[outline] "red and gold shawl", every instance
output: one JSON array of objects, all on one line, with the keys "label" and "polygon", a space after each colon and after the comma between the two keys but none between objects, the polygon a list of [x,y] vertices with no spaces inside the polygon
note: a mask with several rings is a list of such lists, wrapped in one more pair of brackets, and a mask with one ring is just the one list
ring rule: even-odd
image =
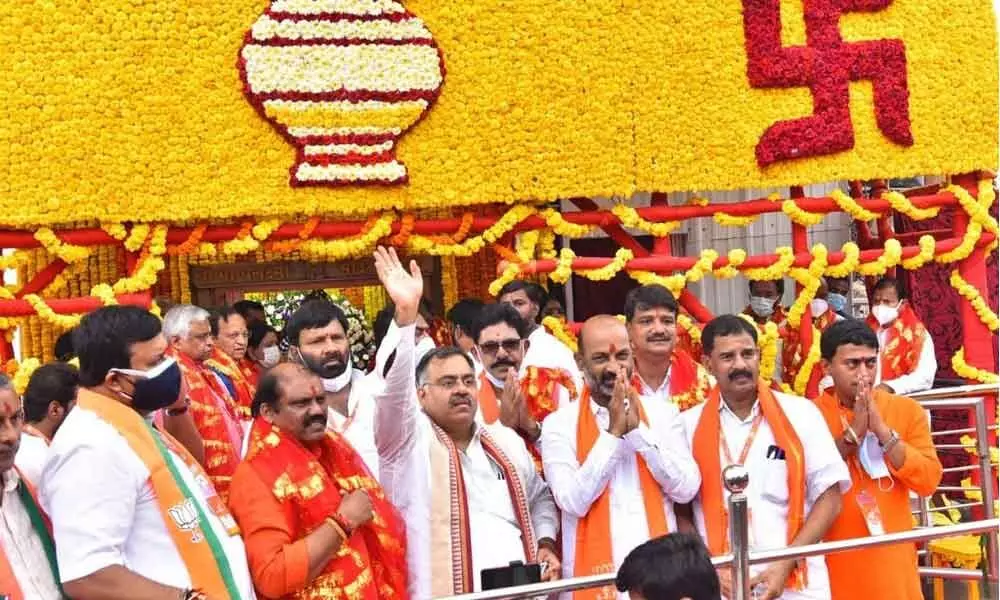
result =
[{"label": "red and gold shawl", "polygon": [[225,386],[207,366],[199,364],[185,354],[171,349],[168,354],[175,357],[181,370],[190,402],[190,412],[204,444],[204,468],[222,499],[228,503],[228,492],[232,476],[239,462],[242,443],[242,429],[238,409]]},{"label": "red and gold shawl", "polygon": [[[925,326],[919,319],[908,302],[903,301],[900,307],[899,316],[886,328],[887,334],[884,346],[881,350],[881,377],[883,381],[891,380],[910,373],[916,369],[927,333]],[[881,328],[878,322],[872,315],[868,315],[867,321],[870,327],[877,332]]]},{"label": "red and gold shawl", "polygon": [[707,370],[683,350],[675,348],[671,355],[670,378],[670,392],[671,400],[678,408],[682,412],[705,401],[712,386],[711,380]]},{"label": "red and gold shawl", "polygon": [[[702,482],[699,494],[703,509],[708,550],[715,557],[728,552],[728,519],[726,498],[723,492],[722,471],[727,465],[722,465],[720,450],[721,415],[720,410],[722,401],[719,388],[715,386],[710,393],[703,409],[693,437],[692,450],[702,478]],[[764,418],[773,433],[776,442],[786,453],[789,497],[787,519],[787,540],[790,544],[805,523],[806,483],[805,459],[802,443],[766,381],[760,380],[758,384],[757,399]],[[806,584],[806,565],[803,559],[791,574],[787,585],[788,589],[802,590]]]},{"label": "red and gold shawl", "polygon": [[249,358],[245,357],[237,362],[241,372],[255,394],[256,390],[262,370],[260,364]]},{"label": "red and gold shawl", "polygon": [[407,598],[407,571],[404,522],[394,506],[387,500],[379,483],[371,476],[357,452],[339,435],[330,431],[313,447],[307,447],[262,418],[254,421],[246,460],[284,508],[284,515],[294,539],[301,539],[322,525],[329,516],[335,514],[344,494],[365,489],[372,503],[373,519],[355,530],[321,572],[307,587],[288,597],[303,600],[344,597],[368,600]]},{"label": "red and gold shawl", "polygon": [[[837,314],[830,308],[818,317],[813,317],[810,309],[802,319],[799,328],[786,327],[782,332],[782,380],[790,386],[794,386],[796,378],[813,344],[818,343],[813,334],[813,325],[822,333],[837,321]],[[803,395],[808,398],[815,398],[819,393],[819,383],[823,376],[822,368],[817,362],[813,367],[806,388]]]},{"label": "red and gold shawl", "polygon": [[251,406],[256,390],[256,385],[252,384],[237,361],[216,346],[211,357],[206,361],[207,365],[230,379],[236,394],[235,400],[240,418],[249,419],[251,415]]}]

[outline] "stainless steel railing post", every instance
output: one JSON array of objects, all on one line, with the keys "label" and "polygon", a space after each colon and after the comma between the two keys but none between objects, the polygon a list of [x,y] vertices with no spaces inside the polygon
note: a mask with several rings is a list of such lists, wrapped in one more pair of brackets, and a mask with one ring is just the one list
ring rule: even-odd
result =
[{"label": "stainless steel railing post", "polygon": [[[975,406],[976,449],[978,454],[980,469],[980,484],[982,491],[984,503],[984,517],[988,520],[994,518],[994,502],[995,496],[993,487],[995,480],[992,473],[990,457],[990,442],[989,438],[985,399],[981,397]],[[987,567],[987,573],[994,576],[998,573],[997,568],[997,531],[987,533],[986,555]]]},{"label": "stainless steel railing post", "polygon": [[750,600],[749,547],[749,533],[748,500],[745,491],[749,482],[749,475],[747,469],[741,465],[728,465],[723,472],[723,482],[730,494],[728,501],[730,547],[733,555],[732,586],[734,596],[729,600]]}]

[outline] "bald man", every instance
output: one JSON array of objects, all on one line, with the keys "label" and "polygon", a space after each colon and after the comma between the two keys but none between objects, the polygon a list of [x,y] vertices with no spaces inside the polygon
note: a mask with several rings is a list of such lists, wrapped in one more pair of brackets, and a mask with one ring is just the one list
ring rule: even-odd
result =
[{"label": "bald man", "polygon": [[[541,440],[544,473],[563,516],[563,577],[575,577],[613,572],[621,565],[630,551],[646,541],[677,529],[672,503],[688,503],[696,496],[700,483],[699,471],[685,443],[676,405],[657,401],[644,403],[631,385],[633,358],[626,326],[613,316],[601,315],[589,319],[580,331],[577,361],[586,381],[580,401],[565,405],[545,419]],[[583,593],[584,597],[616,593],[613,586]]]}]

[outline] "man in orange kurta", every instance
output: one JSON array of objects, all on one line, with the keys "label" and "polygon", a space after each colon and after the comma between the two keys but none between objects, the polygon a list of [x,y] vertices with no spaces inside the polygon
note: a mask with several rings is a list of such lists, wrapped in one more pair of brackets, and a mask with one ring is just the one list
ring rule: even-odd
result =
[{"label": "man in orange kurta", "polygon": [[[833,379],[833,386],[815,400],[851,473],[853,487],[844,495],[843,508],[824,539],[832,541],[912,529],[909,491],[925,496],[932,494],[940,483],[942,468],[934,448],[926,415],[915,400],[873,388],[879,354],[876,334],[862,321],[846,320],[835,323],[822,334],[821,345],[823,370]],[[916,550],[914,544],[900,544],[833,554],[826,556],[833,599],[888,598],[895,600],[922,600]]]},{"label": "man in orange kurta", "polygon": [[237,468],[231,483],[230,508],[242,531],[254,584],[260,597],[310,599],[345,597],[369,600],[405,599],[407,587],[405,525],[357,453],[344,438],[326,428],[327,412],[320,378],[299,365],[286,362],[262,377],[253,405],[254,422],[247,457]]}]

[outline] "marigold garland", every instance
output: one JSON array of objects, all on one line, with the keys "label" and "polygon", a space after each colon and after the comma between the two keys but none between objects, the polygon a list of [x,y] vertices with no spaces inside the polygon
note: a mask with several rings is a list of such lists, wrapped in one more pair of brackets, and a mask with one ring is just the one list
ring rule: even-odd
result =
[{"label": "marigold garland", "polygon": [[841,262],[835,265],[828,266],[825,273],[828,277],[843,278],[849,277],[856,269],[860,261],[860,250],[857,244],[853,242],[848,242],[842,245],[841,250],[844,256]]},{"label": "marigold garland", "polygon": [[69,264],[84,260],[89,257],[91,253],[91,249],[87,247],[73,245],[62,242],[50,228],[40,228],[35,232],[34,236],[48,253],[55,256]]},{"label": "marigold garland", "polygon": [[745,227],[750,225],[757,221],[760,215],[742,216],[744,217],[730,215],[724,212],[715,212],[713,215],[713,220],[720,225],[734,227]]},{"label": "marigold garland", "polygon": [[783,278],[789,269],[795,261],[795,254],[792,248],[787,246],[777,247],[775,251],[779,258],[771,265],[767,267],[747,269],[743,271],[744,276],[749,280],[762,281],[777,280]]},{"label": "marigold garland", "polygon": [[523,232],[517,236],[515,256],[521,262],[528,262],[534,258],[540,238],[540,232],[537,230]]},{"label": "marigold garland", "polygon": [[222,244],[222,250],[224,254],[235,256],[243,255],[256,250],[260,244],[252,235],[252,230],[254,226],[253,221],[247,221],[242,224],[236,237]]},{"label": "marigold garland", "polygon": [[883,193],[880,197],[886,200],[894,210],[916,221],[921,221],[936,217],[940,211],[940,207],[934,207],[926,209],[917,208],[903,193],[893,191]]},{"label": "marigold garland", "polygon": [[806,226],[814,226],[822,223],[826,216],[826,213],[811,213],[800,208],[794,200],[788,199],[781,202],[782,211],[794,222],[799,225]]},{"label": "marigold garland", "polygon": [[772,378],[776,368],[778,352],[778,341],[780,333],[777,325],[769,320],[764,326],[763,334],[760,337],[759,345],[761,349],[761,355],[760,372],[766,374],[767,379]]},{"label": "marigold garland", "polygon": [[550,229],[543,229],[539,239],[538,256],[543,259],[554,259],[557,255],[555,244],[556,235],[554,231]]},{"label": "marigold garland", "polygon": [[578,225],[565,220],[560,212],[550,208],[546,208],[538,213],[546,222],[548,226],[558,235],[571,238],[581,238],[587,236],[593,231],[594,227],[589,225]]},{"label": "marigold garland", "polygon": [[625,248],[619,248],[616,252],[614,259],[606,265],[597,269],[579,271],[578,274],[592,281],[607,281],[615,277],[618,273],[624,269],[626,265],[634,256],[632,250]]},{"label": "marigold garland", "polygon": [[516,205],[511,208],[493,224],[479,235],[468,238],[460,243],[450,244],[437,243],[433,237],[415,235],[411,235],[408,241],[408,249],[415,253],[429,254],[436,256],[451,256],[468,257],[480,251],[488,244],[492,244],[508,233],[520,222],[537,212],[536,208],[526,205]]},{"label": "marigold garland", "polygon": [[[39,296],[35,294],[26,294],[23,299],[28,302],[40,318],[58,328],[65,330],[73,328],[79,323],[80,315],[62,315],[55,313],[53,309]],[[37,345],[42,346],[40,338]]]},{"label": "marigold garland", "polygon": [[965,359],[965,350],[963,345],[952,357],[951,364],[956,374],[965,379],[977,381],[988,384],[1000,383],[1000,376],[983,369],[978,368],[968,364]]},{"label": "marigold garland", "polygon": [[957,269],[952,271],[949,281],[951,286],[964,298],[968,301],[976,313],[982,323],[988,327],[991,331],[996,332],[1000,329],[1000,319],[996,313],[992,311],[984,299],[975,287],[967,282]]},{"label": "marigold garland", "polygon": [[821,356],[821,339],[822,333],[816,326],[810,326],[812,330],[812,341],[809,349],[794,379],[793,391],[800,396],[804,396],[813,370],[820,360]]},{"label": "marigold garland", "polygon": [[101,223],[100,228],[106,233],[114,239],[118,241],[124,241],[128,235],[128,232],[124,225],[120,223]]},{"label": "marigold garland", "polygon": [[687,333],[693,343],[696,344],[700,343],[701,337],[701,330],[693,320],[687,314],[678,314],[676,319],[677,325],[681,326]]},{"label": "marigold garland", "polygon": [[508,264],[504,269],[500,276],[489,285],[489,294],[493,296],[497,296],[502,288],[507,284],[515,280],[520,274],[520,269],[517,264]]},{"label": "marigold garland", "polygon": [[634,229],[638,229],[655,237],[667,237],[683,223],[679,221],[671,221],[658,223],[643,219],[633,207],[622,203],[617,203],[612,207],[611,211],[619,220],[623,226]]},{"label": "marigold garland", "polygon": [[727,254],[728,264],[725,266],[714,271],[715,277],[722,279],[734,278],[740,274],[738,267],[746,261],[747,255],[746,249],[738,248],[730,250]]},{"label": "marigold garland", "polygon": [[553,316],[548,316],[542,319],[541,324],[555,337],[561,342],[571,349],[575,354],[578,350],[577,338],[567,330],[563,321]]},{"label": "marigold garland", "polygon": [[370,219],[361,233],[355,236],[341,240],[324,240],[310,239],[303,241],[299,248],[303,255],[310,260],[316,260],[336,261],[360,256],[369,253],[380,240],[390,234],[395,216],[391,213],[386,213],[378,217]]},{"label": "marigold garland", "polygon": [[19,396],[24,394],[32,374],[41,366],[41,362],[37,358],[31,357],[23,360],[18,364],[17,369],[12,378],[12,382],[14,389]]},{"label": "marigold garland", "polygon": [[890,268],[894,267],[900,264],[902,255],[902,247],[899,241],[893,238],[885,241],[882,254],[874,261],[859,264],[857,272],[866,276],[881,276]]},{"label": "marigold garland", "polygon": [[801,319],[810,303],[814,299],[820,285],[820,278],[827,267],[828,252],[824,244],[817,244],[812,249],[812,259],[807,269],[791,269],[788,274],[804,287],[788,311],[787,318],[789,325],[794,328],[800,327]]},{"label": "marigold garland", "polygon": [[839,189],[835,189],[830,194],[831,199],[846,213],[850,215],[854,220],[863,223],[871,221],[879,217],[879,213],[864,208],[852,197]]},{"label": "marigold garland", "polygon": [[564,284],[569,280],[572,275],[572,262],[575,257],[574,252],[568,247],[564,247],[560,251],[556,266],[549,276],[552,281],[557,283]]},{"label": "marigold garland", "polygon": [[919,238],[918,243],[920,250],[918,254],[908,259],[902,260],[900,264],[904,269],[911,270],[919,269],[924,265],[933,260],[936,246],[936,241],[934,237],[930,235],[924,235]]},{"label": "marigold garland", "polygon": [[134,225],[124,241],[124,246],[128,251],[133,252],[139,251],[143,246],[150,232],[150,225],[145,223],[140,223]]},{"label": "marigold garland", "polygon": [[641,270],[629,270],[628,273],[633,279],[642,285],[659,285],[665,287],[677,298],[686,286],[686,277],[682,274],[677,274],[666,276],[649,271]]},{"label": "marigold garland", "polygon": [[281,225],[281,221],[278,219],[266,219],[266,220],[259,222],[252,227],[251,234],[258,242],[265,242]]}]

